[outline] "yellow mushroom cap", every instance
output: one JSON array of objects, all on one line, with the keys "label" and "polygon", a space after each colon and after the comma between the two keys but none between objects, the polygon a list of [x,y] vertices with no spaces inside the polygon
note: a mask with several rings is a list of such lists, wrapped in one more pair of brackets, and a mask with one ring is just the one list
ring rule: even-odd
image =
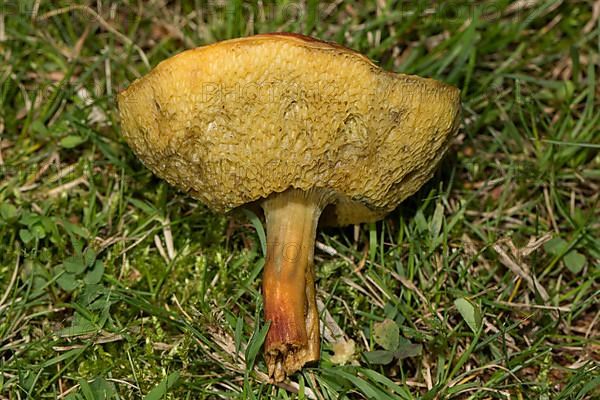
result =
[{"label": "yellow mushroom cap", "polygon": [[457,129],[460,106],[458,89],[431,79],[388,72],[379,68],[364,56],[342,46],[299,35],[269,34],[225,41],[183,52],[162,62],[148,74],[132,83],[118,98],[123,135],[141,161],[157,175],[217,211],[225,212],[290,188],[305,190],[323,189],[332,193],[334,201],[325,218],[334,224],[342,225],[376,220],[395,208],[404,199],[418,190],[431,174],[448,147],[449,138]]}]

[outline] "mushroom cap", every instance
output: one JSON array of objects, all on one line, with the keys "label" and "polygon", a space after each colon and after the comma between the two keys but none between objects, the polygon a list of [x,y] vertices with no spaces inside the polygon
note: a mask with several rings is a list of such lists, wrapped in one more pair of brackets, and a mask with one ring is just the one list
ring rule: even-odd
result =
[{"label": "mushroom cap", "polygon": [[143,163],[158,176],[219,212],[225,212],[291,188],[306,190],[323,189],[330,192],[334,202],[326,209],[328,224],[341,225],[378,220],[420,188],[431,176],[458,125],[460,106],[458,88],[430,79],[388,72],[378,67],[363,55],[339,45],[293,34],[267,34],[225,41],[186,51],[167,59],[118,95],[123,136]]}]

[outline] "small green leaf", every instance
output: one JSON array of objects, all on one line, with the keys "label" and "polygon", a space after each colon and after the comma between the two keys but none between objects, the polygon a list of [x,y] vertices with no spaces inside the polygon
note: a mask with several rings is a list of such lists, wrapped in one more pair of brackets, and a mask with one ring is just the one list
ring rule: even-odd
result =
[{"label": "small green leaf", "polygon": [[62,220],[61,222],[63,226],[69,233],[74,234],[83,238],[87,239],[90,235],[86,228],[76,224],[74,224],[66,220]]},{"label": "small green leaf", "polygon": [[90,387],[91,387],[97,400],[106,400],[114,397],[116,391],[113,383],[108,381],[102,377],[97,377],[94,381],[90,383]]},{"label": "small green leaf", "polygon": [[419,209],[415,215],[414,220],[418,231],[422,233],[427,231],[429,228],[428,224],[424,215],[422,211],[420,210]]},{"label": "small green leaf", "polygon": [[15,221],[18,216],[18,212],[17,208],[13,205],[9,203],[2,203],[0,206],[0,215],[2,219],[8,222]]},{"label": "small green leaf", "polygon": [[414,344],[407,339],[401,338],[399,345],[397,349],[394,353],[394,357],[399,360],[407,358],[415,357],[421,355],[422,351],[422,345],[418,344]]},{"label": "small green leaf", "polygon": [[92,322],[83,318],[77,321],[73,321],[74,325],[69,327],[58,330],[55,334],[60,337],[72,337],[84,335],[91,333],[99,332],[99,327]]},{"label": "small green leaf", "polygon": [[472,302],[464,298],[459,298],[454,301],[454,303],[462,317],[473,332],[477,333],[482,323],[482,318],[481,313],[478,306]]},{"label": "small green leaf", "polygon": [[50,234],[50,236],[59,236],[60,234],[57,227],[57,224],[54,218],[49,217],[45,216],[41,216],[40,219],[40,223],[39,223],[43,228],[47,234]]},{"label": "small green leaf", "polygon": [[441,203],[437,203],[435,209],[434,214],[431,221],[430,228],[431,235],[435,238],[439,236],[442,227],[444,212],[444,208]]},{"label": "small green leaf", "polygon": [[41,221],[40,216],[39,214],[28,212],[24,212],[21,217],[20,219],[20,223],[27,226],[28,228]]},{"label": "small green leaf", "polygon": [[19,386],[25,390],[26,391],[30,391],[36,381],[34,372],[30,370],[26,370],[28,371],[20,371],[19,374]]},{"label": "small green leaf", "polygon": [[394,352],[385,350],[377,350],[373,351],[365,352],[363,354],[368,362],[371,364],[384,365],[389,364],[394,358]]},{"label": "small green leaf", "polygon": [[572,273],[576,274],[580,272],[584,268],[586,262],[586,258],[582,254],[577,251],[573,250],[568,252],[563,259],[565,265]]},{"label": "small green leaf", "polygon": [[70,292],[76,289],[79,285],[74,274],[62,271],[64,272],[58,277],[57,281],[56,281],[61,288],[65,291]]},{"label": "small green leaf", "polygon": [[254,363],[256,357],[265,340],[270,324],[271,323],[266,323],[259,331],[255,331],[250,339],[247,347],[245,356],[246,362],[247,370],[252,370]]},{"label": "small green leaf", "polygon": [[39,120],[36,120],[31,123],[30,128],[33,132],[46,135],[48,132],[48,130],[46,126]]},{"label": "small green leaf", "polygon": [[555,91],[555,98],[563,102],[571,98],[575,90],[575,86],[573,82],[569,80],[567,80],[562,82],[562,84],[557,87]]},{"label": "small green leaf", "polygon": [[101,280],[104,272],[104,266],[102,261],[98,259],[94,265],[93,269],[87,272],[84,278],[84,282],[88,285],[98,284]]},{"label": "small green leaf", "polygon": [[80,378],[78,382],[79,382],[80,388],[84,396],[85,400],[96,400],[96,398],[91,387],[87,381],[83,379]]},{"label": "small green leaf", "polygon": [[33,240],[34,238],[33,234],[28,230],[26,229],[20,229],[19,232],[19,236],[21,240],[22,240],[24,244],[27,244]]},{"label": "small green leaf", "polygon": [[399,332],[399,327],[393,320],[387,319],[382,322],[374,324],[374,330],[373,334],[375,342],[386,350],[393,351],[397,349],[399,342],[400,337]]},{"label": "small green leaf", "polygon": [[549,241],[544,244],[544,250],[548,253],[555,256],[558,255],[562,254],[566,251],[568,247],[568,243],[563,239],[559,237],[555,237]]},{"label": "small green leaf", "polygon": [[93,249],[88,247],[85,251],[84,254],[84,260],[85,264],[87,267],[91,267],[96,259],[96,253]]},{"label": "small green leaf", "polygon": [[179,372],[174,372],[166,377],[153,389],[144,397],[144,400],[159,400],[164,399],[170,388],[178,381],[180,374]]},{"label": "small green leaf", "polygon": [[34,226],[30,228],[30,230],[34,237],[38,239],[42,239],[45,238],[46,234],[46,232],[41,224],[35,224]]},{"label": "small green leaf", "polygon": [[66,258],[63,263],[66,271],[73,274],[81,274],[86,268],[86,266],[83,258],[80,254],[75,256],[71,256]]},{"label": "small green leaf", "polygon": [[[83,291],[78,295],[78,302],[84,305],[87,305],[89,310],[93,310],[94,308],[91,308],[91,304],[95,302],[98,298],[102,296],[103,292],[101,285],[91,284],[86,284]],[[106,305],[107,300],[106,298],[104,304]],[[100,308],[95,308],[96,309]]]},{"label": "small green leaf", "polygon": [[253,212],[245,208],[242,209],[242,210],[251,223],[255,229],[257,233],[260,243],[263,254],[266,258],[267,245],[267,241],[265,232],[262,224],[260,220],[257,215]]},{"label": "small green leaf", "polygon": [[73,148],[85,142],[87,139],[77,135],[68,135],[60,140],[60,145],[65,148]]},{"label": "small green leaf", "polygon": [[81,254],[83,251],[83,241],[73,236],[70,237],[71,241],[71,244],[76,254]]}]

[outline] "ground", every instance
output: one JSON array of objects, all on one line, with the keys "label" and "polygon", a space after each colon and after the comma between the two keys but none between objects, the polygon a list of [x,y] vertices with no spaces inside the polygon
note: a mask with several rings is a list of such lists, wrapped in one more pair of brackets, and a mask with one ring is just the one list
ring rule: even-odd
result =
[{"label": "ground", "polygon": [[[195,399],[199,398],[580,399],[600,397],[600,268],[600,84],[600,1],[486,1],[478,2],[336,1],[328,4],[310,0],[247,3],[239,1],[53,2],[1,1],[0,7],[0,399]],[[260,222],[250,214],[218,215],[157,179],[138,161],[121,137],[115,95],[160,61],[185,49],[228,38],[273,31],[300,32],[343,44],[369,56],[385,69],[436,78],[461,88],[463,109],[461,126],[438,173],[420,191],[383,220],[374,224],[319,231],[316,253],[318,296],[324,333],[321,361],[277,386],[268,384],[261,348],[264,332],[260,279],[263,262]]]}]

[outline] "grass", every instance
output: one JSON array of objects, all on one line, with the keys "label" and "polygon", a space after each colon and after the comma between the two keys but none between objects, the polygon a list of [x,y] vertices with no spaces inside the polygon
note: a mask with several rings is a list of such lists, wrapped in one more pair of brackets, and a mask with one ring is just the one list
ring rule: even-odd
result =
[{"label": "grass", "polygon": [[[315,1],[246,3],[241,1],[43,2],[0,2],[0,399],[32,399],[361,398],[402,399],[588,399],[600,397],[600,284],[600,83],[600,10],[598,1],[496,1],[447,3],[380,1],[320,3]],[[268,385],[260,349],[264,333],[260,280],[263,258],[260,240],[250,219],[242,215],[217,215],[160,181],[138,162],[121,137],[114,95],[161,60],[184,49],[232,37],[279,30],[301,32],[341,43],[367,54],[386,69],[434,77],[461,87],[464,112],[460,131],[435,178],[381,223],[321,231],[316,252],[318,294],[325,330],[321,362],[278,386]]]}]

